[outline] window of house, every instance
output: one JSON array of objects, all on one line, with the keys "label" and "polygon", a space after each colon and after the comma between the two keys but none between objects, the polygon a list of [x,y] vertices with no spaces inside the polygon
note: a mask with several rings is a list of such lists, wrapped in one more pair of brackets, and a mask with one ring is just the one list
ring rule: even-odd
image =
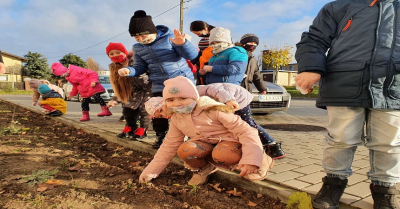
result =
[{"label": "window of house", "polygon": [[290,66],[290,70],[293,71],[295,70],[295,67],[294,66]]},{"label": "window of house", "polygon": [[0,75],[0,81],[8,81],[8,76],[6,75]]},{"label": "window of house", "polygon": [[285,70],[285,67],[283,66],[282,65],[281,70]]}]

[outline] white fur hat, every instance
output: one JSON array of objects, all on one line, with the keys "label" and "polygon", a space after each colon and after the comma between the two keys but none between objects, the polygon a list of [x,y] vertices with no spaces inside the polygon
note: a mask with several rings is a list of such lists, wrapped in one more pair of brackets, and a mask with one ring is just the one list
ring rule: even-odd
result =
[{"label": "white fur hat", "polygon": [[230,30],[226,28],[218,27],[214,27],[210,32],[209,42],[211,45],[211,43],[216,41],[221,42],[226,42],[232,44],[232,42],[230,34]]}]

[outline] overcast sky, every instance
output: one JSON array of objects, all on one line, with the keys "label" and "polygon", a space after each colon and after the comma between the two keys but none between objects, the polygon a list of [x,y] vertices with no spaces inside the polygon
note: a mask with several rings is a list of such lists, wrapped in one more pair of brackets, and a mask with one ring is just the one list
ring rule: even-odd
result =
[{"label": "overcast sky", "polygon": [[[48,63],[56,62],[69,52],[79,56],[85,61],[90,55],[104,68],[108,68],[109,59],[105,53],[105,49],[109,42],[122,42],[129,51],[136,41],[129,35],[128,28],[130,19],[136,10],[144,10],[153,17],[154,25],[165,25],[172,29],[179,28],[179,19],[180,13],[179,6],[180,0],[63,0],[1,0],[0,25],[0,50],[20,56],[26,55],[28,51],[40,53],[48,58]],[[301,33],[307,30],[312,21],[322,6],[331,0],[218,0],[189,0],[184,5],[184,31],[193,37],[192,42],[196,48],[199,38],[189,31],[190,23],[195,20],[202,20],[212,25],[230,29],[233,41],[239,41],[241,36],[246,33],[256,33],[260,39],[260,45],[256,50],[261,51],[265,46],[282,46],[286,43],[293,46],[300,40]]]}]

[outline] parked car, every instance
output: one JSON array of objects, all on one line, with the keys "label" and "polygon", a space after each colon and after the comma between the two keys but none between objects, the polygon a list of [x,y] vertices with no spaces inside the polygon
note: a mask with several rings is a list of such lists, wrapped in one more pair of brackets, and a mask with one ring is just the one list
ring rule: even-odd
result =
[{"label": "parked car", "polygon": [[[110,83],[109,76],[103,75],[99,75],[99,81],[105,90],[105,93],[103,93],[99,96],[105,100],[110,100],[114,95],[114,91]],[[69,95],[72,90],[72,84],[68,82],[69,83],[67,83],[63,85],[64,96],[64,100],[67,100],[67,96]],[[77,95],[72,98],[73,99],[77,99],[78,101],[82,101],[82,98],[79,93]],[[91,98],[91,101],[94,101],[94,98]]]},{"label": "parked car", "polygon": [[270,114],[277,111],[286,111],[290,106],[291,96],[286,90],[283,86],[269,82],[265,81],[267,89],[267,94],[263,95],[259,94],[259,92],[253,84],[252,92],[254,96],[253,100],[250,104],[251,110],[253,114],[258,114],[263,115]]}]

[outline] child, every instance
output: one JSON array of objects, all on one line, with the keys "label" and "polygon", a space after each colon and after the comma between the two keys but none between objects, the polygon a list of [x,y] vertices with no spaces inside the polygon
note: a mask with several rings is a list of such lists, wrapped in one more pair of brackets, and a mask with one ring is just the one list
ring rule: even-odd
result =
[{"label": "child", "polygon": [[[122,43],[110,43],[106,48],[106,52],[113,63],[109,64],[110,76],[110,81],[116,95],[107,105],[108,107],[112,107],[118,104],[118,100],[123,102],[123,116],[126,121],[126,125],[122,133],[116,135],[121,138],[141,139],[147,137],[147,132],[150,122],[149,116],[145,109],[144,104],[151,96],[151,87],[152,85],[148,78],[147,74],[145,73],[138,77],[122,77],[118,75],[118,70],[123,67],[128,65],[130,61],[128,58],[128,52]],[[137,121],[140,115],[140,127],[137,127]]]},{"label": "child", "polygon": [[24,81],[27,81],[30,87],[31,88],[33,89],[32,104],[34,106],[36,106],[38,101],[40,97],[40,93],[38,91],[38,87],[43,84],[44,84],[48,85],[50,89],[55,91],[61,95],[61,98],[64,98],[64,93],[63,89],[55,85],[51,84],[50,83],[50,82],[46,80],[42,80],[27,78],[25,78]]},{"label": "child", "polygon": [[[188,183],[190,185],[200,185],[205,183],[209,174],[214,170],[214,166],[224,169],[241,169],[239,176],[254,181],[266,178],[267,172],[274,164],[273,159],[263,153],[262,145],[258,137],[257,130],[251,127],[237,116],[231,113],[234,109],[217,102],[206,96],[200,97],[192,81],[181,76],[164,81],[163,98],[168,108],[174,113],[171,117],[171,124],[168,133],[164,142],[149,165],[143,171],[139,178],[139,182],[146,182],[158,176],[164,169],[177,152],[178,156],[184,160],[184,166],[194,171],[194,175]],[[184,143],[185,135],[192,139]]]},{"label": "child", "polygon": [[214,55],[208,61],[208,65],[204,65],[198,72],[205,81],[205,84],[218,83],[231,83],[235,84],[240,85],[243,79],[247,64],[247,53],[242,47],[234,46],[232,43],[229,30],[225,28],[220,27],[216,27],[210,31],[210,35],[209,39],[211,48]]},{"label": "child", "polygon": [[[281,148],[281,143],[276,143],[275,141],[262,126],[259,126],[251,115],[250,104],[253,98],[252,94],[242,87],[235,84],[225,83],[216,83],[214,84],[204,85],[200,85],[196,86],[197,92],[198,90],[200,96],[208,96],[222,103],[224,103],[228,106],[232,107],[236,110],[234,113],[239,116],[252,127],[258,130],[258,134],[260,139],[267,154],[274,159],[279,159],[287,156]],[[154,117],[169,118],[173,114],[168,109],[165,104],[160,97],[152,97],[147,103],[157,103],[154,105],[146,105],[146,108],[149,114]],[[155,109],[150,109],[154,107]]]},{"label": "child", "polygon": [[[149,79],[152,83],[152,96],[162,96],[162,92],[164,87],[163,83],[165,80],[179,76],[184,76],[194,81],[193,74],[186,61],[194,59],[198,53],[194,46],[189,41],[185,39],[186,35],[182,35],[176,28],[173,33],[168,27],[161,25],[155,26],[152,21],[151,16],[147,16],[145,11],[139,10],[135,12],[130,21],[129,28],[129,33],[139,43],[133,44],[134,58],[134,62],[133,66],[122,68],[118,71],[120,76],[139,76],[148,71],[149,71]],[[153,149],[158,149],[164,140],[168,127],[168,120],[160,118],[153,119],[153,128],[156,133],[157,138],[153,145]]]},{"label": "child", "polygon": [[102,111],[102,112],[96,115],[100,117],[107,116],[111,116],[112,114],[109,110],[104,101],[100,96],[101,93],[105,92],[105,89],[100,85],[98,75],[94,71],[77,66],[71,65],[67,68],[60,63],[55,62],[51,66],[52,73],[57,76],[65,77],[73,86],[72,90],[67,98],[70,99],[75,96],[79,93],[83,99],[81,104],[83,117],[79,121],[90,121],[89,110],[90,110],[89,105],[90,98],[93,97],[97,103],[99,101]]},{"label": "child", "polygon": [[39,103],[40,106],[46,110],[43,111],[47,114],[45,115],[56,116],[60,116],[66,113],[67,108],[67,104],[64,100],[60,94],[53,90],[51,90],[49,86],[45,84],[41,84],[37,89],[37,91],[42,95],[41,100]]}]

